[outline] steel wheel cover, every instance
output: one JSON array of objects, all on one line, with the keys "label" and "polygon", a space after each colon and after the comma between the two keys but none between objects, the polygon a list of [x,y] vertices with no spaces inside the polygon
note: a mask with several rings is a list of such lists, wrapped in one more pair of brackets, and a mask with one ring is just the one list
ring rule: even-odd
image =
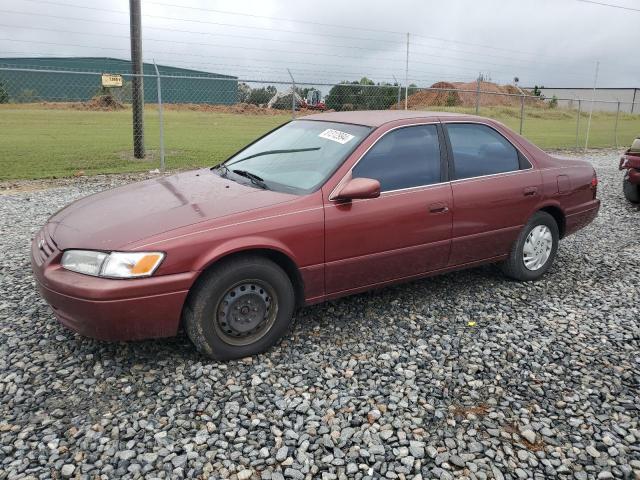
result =
[{"label": "steel wheel cover", "polygon": [[234,285],[225,292],[217,306],[214,321],[214,325],[217,335],[226,343],[236,346],[244,346],[255,342],[264,336],[272,327],[277,316],[278,307],[277,298],[272,287],[259,280],[245,280]]}]

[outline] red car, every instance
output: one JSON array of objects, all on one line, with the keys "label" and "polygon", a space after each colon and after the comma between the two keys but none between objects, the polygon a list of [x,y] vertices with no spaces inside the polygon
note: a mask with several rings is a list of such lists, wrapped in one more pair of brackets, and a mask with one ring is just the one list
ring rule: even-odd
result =
[{"label": "red car", "polygon": [[62,324],[84,335],[109,341],[174,336],[181,323],[200,352],[217,359],[237,358],[265,351],[287,331],[295,308],[398,282],[499,261],[509,277],[524,281],[537,279],[551,267],[560,239],[589,224],[598,215],[597,176],[591,165],[583,161],[555,159],[494,120],[469,115],[407,111],[361,111],[311,115],[286,124],[265,135],[218,166],[140,182],[89,196],[54,214],[32,242],[32,266],[40,291]]},{"label": "red car", "polygon": [[631,147],[625,152],[620,161],[619,170],[625,170],[623,181],[623,193],[628,200],[633,203],[640,203],[640,138],[636,138]]}]

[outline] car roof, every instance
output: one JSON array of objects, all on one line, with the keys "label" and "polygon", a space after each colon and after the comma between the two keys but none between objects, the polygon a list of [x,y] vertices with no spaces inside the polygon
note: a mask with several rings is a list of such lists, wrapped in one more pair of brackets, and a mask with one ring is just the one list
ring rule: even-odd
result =
[{"label": "car roof", "polygon": [[484,118],[472,115],[450,112],[446,112],[391,110],[364,110],[362,111],[336,112],[328,112],[300,117],[300,119],[318,121],[328,121],[345,123],[363,125],[373,127],[378,127],[386,123],[405,120],[426,119],[433,119],[441,117],[451,117],[451,119],[479,119],[486,120]]}]

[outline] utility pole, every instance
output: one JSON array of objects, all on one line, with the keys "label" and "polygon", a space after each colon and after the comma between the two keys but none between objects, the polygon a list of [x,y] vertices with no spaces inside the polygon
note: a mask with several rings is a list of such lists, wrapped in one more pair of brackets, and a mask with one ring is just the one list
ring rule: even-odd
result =
[{"label": "utility pole", "polygon": [[405,104],[404,109],[407,110],[408,108],[408,81],[409,59],[409,51],[410,39],[410,35],[407,31],[406,38],[406,54],[405,77]]},{"label": "utility pole", "polygon": [[134,158],[141,159],[145,157],[144,138],[144,121],[143,117],[144,105],[143,76],[142,42],[141,39],[141,7],[140,0],[130,0],[130,38],[131,44],[132,84],[133,137],[134,151]]}]

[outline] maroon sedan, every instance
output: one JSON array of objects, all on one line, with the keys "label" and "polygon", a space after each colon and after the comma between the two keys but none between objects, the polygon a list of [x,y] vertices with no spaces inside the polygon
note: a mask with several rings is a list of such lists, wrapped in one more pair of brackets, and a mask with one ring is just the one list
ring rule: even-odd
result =
[{"label": "maroon sedan", "polygon": [[620,160],[619,169],[625,171],[623,181],[623,193],[628,200],[633,203],[640,203],[640,137],[635,139],[630,148],[625,153]]},{"label": "maroon sedan", "polygon": [[181,323],[200,352],[217,359],[229,359],[255,354],[273,345],[287,330],[295,308],[393,283],[499,261],[508,276],[521,281],[536,280],[551,267],[560,239],[589,224],[598,215],[597,176],[591,165],[580,160],[557,160],[492,119],[457,114],[396,111],[319,113],[287,123],[252,143],[219,166],[136,183],[87,197],[56,213],[36,236],[32,246],[33,271],[41,292],[62,324],[84,335],[104,340],[123,340],[175,336]]}]

